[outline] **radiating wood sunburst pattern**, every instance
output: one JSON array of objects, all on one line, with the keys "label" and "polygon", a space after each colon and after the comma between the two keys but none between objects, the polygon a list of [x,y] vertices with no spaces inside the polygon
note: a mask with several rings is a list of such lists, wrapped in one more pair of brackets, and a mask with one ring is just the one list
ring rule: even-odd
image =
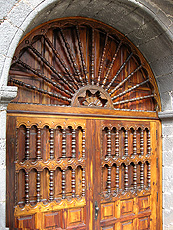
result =
[{"label": "radiating wood sunburst pattern", "polygon": [[69,19],[62,19],[47,23],[34,30],[21,41],[16,51],[11,68],[9,78],[9,84],[19,86],[18,96],[12,101],[18,103],[26,103],[43,104],[65,106],[84,106],[101,107],[114,109],[137,110],[155,111],[160,109],[160,101],[157,86],[153,75],[146,61],[137,49],[124,37],[121,34],[110,27],[96,21],[82,18],[73,18]]}]

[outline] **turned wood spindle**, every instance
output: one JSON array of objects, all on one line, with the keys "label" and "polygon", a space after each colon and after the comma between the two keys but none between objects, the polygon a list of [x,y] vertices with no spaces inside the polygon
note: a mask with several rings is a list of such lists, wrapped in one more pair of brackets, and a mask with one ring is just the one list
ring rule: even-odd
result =
[{"label": "turned wood spindle", "polygon": [[111,130],[108,129],[107,134],[107,156],[110,157],[111,155]]},{"label": "turned wood spindle", "polygon": [[97,86],[99,86],[101,78],[102,71],[103,69],[103,65],[105,56],[107,44],[108,38],[108,32],[106,35],[104,47],[102,54],[101,61],[100,60],[100,65],[98,73],[98,77]]},{"label": "turned wood spindle", "polygon": [[50,159],[53,159],[54,157],[54,129],[50,129]]},{"label": "turned wood spindle", "polygon": [[[19,152],[18,148],[19,142],[18,133],[19,129],[17,127],[16,129],[15,135],[16,137],[16,144],[15,149],[16,147],[15,156],[15,161],[18,161],[19,159]],[[26,145],[26,133],[25,135],[25,147]],[[26,158],[26,146],[25,148],[25,160]]]},{"label": "turned wood spindle", "polygon": [[66,156],[66,129],[63,129],[62,132],[62,158],[65,158]]},{"label": "turned wood spindle", "polygon": [[30,154],[30,129],[28,128],[26,128],[26,142],[25,155],[25,159],[28,160],[29,160]]},{"label": "turned wood spindle", "polygon": [[137,139],[136,141],[137,136],[137,132],[138,131],[134,130],[133,137],[133,155],[137,155]]},{"label": "turned wood spindle", "polygon": [[49,200],[52,201],[53,201],[54,197],[54,172],[55,171],[51,170],[49,172]]},{"label": "turned wood spindle", "polygon": [[116,173],[115,180],[116,192],[120,191],[119,190],[119,166],[116,166]]},{"label": "turned wood spindle", "polygon": [[108,166],[108,170],[107,179],[107,193],[110,194],[111,192],[111,166]]},{"label": "turned wood spindle", "polygon": [[150,134],[150,130],[148,130],[147,137],[147,155],[150,155],[151,153],[151,147]]},{"label": "turned wood spindle", "polygon": [[151,184],[151,167],[150,163],[148,163],[147,168],[147,187],[150,188]]},{"label": "turned wood spindle", "polygon": [[82,173],[82,196],[85,196],[85,168],[83,168]]},{"label": "turned wood spindle", "polygon": [[144,188],[144,164],[142,163],[140,167],[140,186],[143,191]]},{"label": "turned wood spindle", "polygon": [[137,188],[137,166],[138,165],[134,164],[133,169],[133,187],[135,191]]},{"label": "turned wood spindle", "polygon": [[94,32],[95,32],[93,28],[92,31],[92,47],[91,62],[91,84],[94,85],[94,81],[95,73],[94,74],[95,70],[95,39]]},{"label": "turned wood spindle", "polygon": [[72,198],[74,198],[76,194],[76,181],[75,177],[76,173],[75,174],[75,169],[72,169],[72,177],[71,181],[72,193]]},{"label": "turned wood spindle", "polygon": [[124,145],[124,152],[125,156],[128,156],[128,130],[125,130],[125,134]]},{"label": "turned wood spindle", "polygon": [[76,156],[76,131],[74,128],[72,131],[72,158],[75,158]]},{"label": "turned wood spindle", "polygon": [[65,199],[66,197],[66,171],[64,170],[62,170],[62,199]]},{"label": "turned wood spindle", "polygon": [[69,56],[70,60],[75,71],[75,75],[77,75],[80,81],[80,84],[81,82],[84,87],[83,77],[82,79],[81,74],[76,63],[76,61],[72,51],[68,42],[64,34],[64,30],[63,32],[62,28],[60,28],[60,32],[66,48],[68,55],[66,56]]},{"label": "turned wood spindle", "polygon": [[41,197],[40,193],[41,189],[41,176],[39,170],[37,173],[37,179],[36,186],[36,190],[37,196],[36,194],[37,200],[37,202],[40,202],[41,201]]},{"label": "turned wood spindle", "polygon": [[79,49],[80,53],[81,63],[82,61],[83,72],[85,76],[87,84],[89,84],[89,80],[87,74],[87,68],[86,67],[84,55],[82,49],[83,51],[82,44],[80,39],[80,35],[79,28],[80,27],[76,26],[76,31],[78,42]]},{"label": "turned wood spindle", "polygon": [[141,129],[140,138],[140,155],[144,155],[144,130]]},{"label": "turned wood spindle", "polygon": [[124,172],[124,190],[127,191],[128,191],[128,183],[129,185],[128,178],[128,165],[125,165]]},{"label": "turned wood spindle", "polygon": [[85,131],[83,128],[82,133],[82,157],[85,158],[85,143],[86,145],[85,138]]},{"label": "turned wood spindle", "polygon": [[36,155],[37,160],[40,160],[41,158],[41,130],[39,127],[37,130],[37,157]]},{"label": "turned wood spindle", "polygon": [[27,172],[25,172],[25,203],[28,204],[29,204],[29,173]]},{"label": "turned wood spindle", "polygon": [[117,156],[118,158],[119,154],[119,131],[117,128],[115,138],[115,156]]}]

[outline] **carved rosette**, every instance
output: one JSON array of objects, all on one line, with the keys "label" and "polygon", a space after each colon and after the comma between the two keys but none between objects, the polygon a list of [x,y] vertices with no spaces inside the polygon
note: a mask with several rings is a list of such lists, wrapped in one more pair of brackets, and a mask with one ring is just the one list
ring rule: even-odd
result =
[{"label": "carved rosette", "polygon": [[88,85],[81,88],[80,89],[73,97],[72,100],[71,105],[77,107],[103,107],[108,109],[112,109],[114,108],[113,105],[110,95],[102,88],[98,86]]}]

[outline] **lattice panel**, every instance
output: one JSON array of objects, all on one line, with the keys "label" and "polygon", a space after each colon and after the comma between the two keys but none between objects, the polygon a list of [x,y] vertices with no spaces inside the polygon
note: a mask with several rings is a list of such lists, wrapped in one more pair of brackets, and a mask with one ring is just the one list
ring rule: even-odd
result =
[{"label": "lattice panel", "polygon": [[38,119],[32,118],[28,119],[19,117],[17,121],[16,136],[17,143],[16,146],[16,158],[15,162],[16,176],[16,203],[17,207],[14,214],[18,215],[29,209],[32,214],[34,209],[40,208],[42,211],[46,211],[47,206],[55,208],[53,209],[62,209],[64,204],[66,207],[69,201],[73,208],[73,198],[76,204],[78,199],[84,206],[85,200],[85,195],[86,179],[85,170],[86,166],[85,161],[85,123],[71,120],[69,121],[62,119],[54,119],[46,123],[46,118],[42,119]]},{"label": "lattice panel", "polygon": [[87,19],[81,19],[73,19],[50,22],[29,34],[20,44],[16,51],[11,68],[9,78],[9,84],[18,86],[19,90],[18,95],[13,102],[18,103],[45,104],[63,106],[94,107],[99,107],[120,110],[137,110],[154,111],[160,109],[160,100],[156,82],[149,66],[138,50],[124,37],[112,28],[110,28],[101,23]]},{"label": "lattice panel", "polygon": [[[109,221],[113,222],[112,229],[149,229],[150,224],[149,217],[151,214],[151,205],[150,201],[151,197],[151,169],[152,155],[150,131],[150,125],[148,122],[138,123],[135,124],[129,121],[122,122],[114,121],[104,121],[102,125],[102,142],[101,165],[102,169],[101,190],[101,206],[102,212],[100,224],[104,226]],[[145,228],[141,227],[143,226],[148,226]]]},{"label": "lattice panel", "polygon": [[145,190],[148,192],[150,189],[150,181],[151,173],[150,169],[151,157],[150,136],[150,132],[149,127],[141,126],[136,126],[136,128],[127,128],[119,125],[119,124],[115,127],[105,127],[102,131],[102,150],[102,179],[103,183],[102,186],[102,190],[105,196],[106,197],[111,195],[116,196],[119,194],[125,194],[129,192],[133,194]]}]

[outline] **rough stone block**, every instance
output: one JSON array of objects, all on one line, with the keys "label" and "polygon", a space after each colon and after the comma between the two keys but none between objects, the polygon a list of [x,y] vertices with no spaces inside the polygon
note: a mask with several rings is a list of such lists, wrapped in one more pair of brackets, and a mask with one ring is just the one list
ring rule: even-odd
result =
[{"label": "rough stone block", "polygon": [[1,75],[0,82],[0,86],[7,85],[9,71],[11,63],[12,58],[8,57],[6,57],[5,60]]},{"label": "rough stone block", "polygon": [[166,1],[162,1],[162,3],[166,2],[164,9],[165,10],[163,10],[161,2],[159,3],[160,5],[159,4],[159,9],[157,13],[157,17],[163,22],[165,26],[169,27],[173,22],[173,18],[171,16],[171,12],[173,12],[173,4],[170,3],[172,2]]},{"label": "rough stone block", "polygon": [[23,22],[33,9],[33,7],[31,5],[27,4],[27,1],[19,1],[13,8],[8,15],[7,18],[12,24],[19,28]]},{"label": "rough stone block", "polygon": [[161,76],[156,79],[159,86],[160,90],[161,93],[166,92],[172,91],[173,89],[173,73],[170,74]]},{"label": "rough stone block", "polygon": [[0,50],[0,54],[6,55],[13,38],[15,34],[18,29],[18,28],[14,26],[9,22],[6,19],[0,26],[0,39],[1,43]]},{"label": "rough stone block", "polygon": [[[170,137],[168,136],[173,137],[173,126],[164,126],[163,124],[162,129],[162,136],[165,137]],[[173,148],[173,145],[172,146]]]},{"label": "rough stone block", "polygon": [[[95,2],[91,2],[91,4],[89,0],[84,0],[78,1],[80,0],[75,0],[71,2],[70,2],[68,6],[61,16],[61,17],[76,16],[87,16],[89,17],[91,12],[92,6],[92,4],[94,9],[95,7],[94,5],[97,3]],[[96,11],[100,10],[106,3],[107,5],[107,1],[103,2],[105,3],[101,2],[101,4],[97,4],[97,8],[98,8]],[[85,15],[86,13],[86,9],[85,9],[86,7],[88,11],[87,15]],[[93,16],[93,13],[92,14]]]},{"label": "rough stone block", "polygon": [[36,7],[28,16],[24,21],[20,27],[20,28],[23,32],[23,36],[24,36],[28,33],[34,28],[41,24],[43,22],[37,23],[36,22],[39,17],[39,14],[37,10],[36,11]]},{"label": "rough stone block", "polygon": [[172,178],[173,180],[173,167],[169,166],[165,166],[164,169],[164,175],[163,176],[165,180],[169,180],[169,182]]},{"label": "rough stone block", "polygon": [[[170,185],[171,181],[170,183],[170,180],[167,179],[163,179],[164,185],[163,193],[170,193],[171,194],[172,187]],[[165,205],[164,207],[166,207]],[[164,175],[163,176],[164,178]]]},{"label": "rough stone block", "polygon": [[[160,26],[154,19],[146,21],[146,17],[144,23],[135,28],[134,29],[133,31],[127,34],[127,36],[131,41],[135,43],[136,46],[139,46],[146,43],[152,39],[153,39],[157,36],[158,36],[165,32],[164,31]],[[142,17],[141,15],[141,19],[142,21]]]},{"label": "rough stone block", "polygon": [[[171,52],[171,53],[170,57],[169,55],[165,57],[160,57],[163,55],[158,56],[159,58],[159,59],[154,61],[150,64],[152,68],[154,71],[156,77],[163,75],[166,75],[164,76],[171,74],[173,71],[173,43],[170,43],[170,47],[169,45],[166,49],[166,46],[165,49],[161,47],[160,52],[164,53],[169,52],[167,53]],[[167,50],[169,49],[170,51]]]},{"label": "rough stone block", "polygon": [[155,14],[157,13],[159,9],[158,8],[155,4],[156,3],[149,1],[151,0],[141,0],[139,1],[140,3],[141,4]]},{"label": "rough stone block", "polygon": [[[26,33],[33,28],[41,24],[50,20],[56,19],[61,17],[61,15],[68,6],[70,1],[71,0],[66,0],[59,2],[58,2],[55,0],[47,0],[49,1],[44,1],[35,8],[29,16],[22,25],[21,28],[24,30],[26,30]],[[29,25],[29,29],[27,28],[26,27],[27,24],[28,25]],[[30,25],[28,24],[32,22],[32,26]],[[24,24],[26,24],[26,25],[24,27]],[[31,21],[34,20],[33,22]]]},{"label": "rough stone block", "polygon": [[[148,26],[148,25],[152,19],[151,16],[144,12],[141,8],[137,8],[127,15],[122,18],[121,19],[121,20],[116,23],[116,28],[121,30],[122,31],[123,29],[123,33],[131,40],[135,40],[135,43],[137,45],[145,41],[146,42],[149,36],[147,36],[149,35],[145,32],[148,31],[148,27],[152,26],[153,25]],[[158,35],[159,32],[156,30]],[[152,31],[154,30],[149,29]],[[134,38],[135,36],[135,39]]]},{"label": "rough stone block", "polygon": [[33,8],[39,7],[37,6],[41,4],[46,0],[27,0],[30,4],[31,5],[33,6]]},{"label": "rough stone block", "polygon": [[166,206],[166,209],[170,210],[172,206],[172,202],[171,195],[173,194],[166,192],[163,194],[164,204],[164,209]]},{"label": "rough stone block", "polygon": [[160,95],[161,99],[162,111],[172,110],[172,104],[171,97],[169,93],[170,92],[165,92],[167,93],[161,93]]},{"label": "rough stone block", "polygon": [[173,168],[173,157],[172,150],[165,152],[164,150],[162,154],[163,154],[163,164],[167,166],[172,166]]},{"label": "rough stone block", "polygon": [[0,78],[1,80],[1,75],[4,65],[5,60],[5,56],[1,54],[0,55]]},{"label": "rough stone block", "polygon": [[155,14],[160,20],[161,22],[162,20],[165,26],[169,26],[170,24],[171,17],[170,12],[172,12],[173,11],[173,7],[172,2],[171,0],[140,0],[140,3],[144,5],[145,7],[149,9],[150,12]]},{"label": "rough stone block", "polygon": [[[159,60],[163,60],[163,58],[170,57],[172,54],[173,47],[173,43],[169,40],[165,33],[152,39],[147,42],[140,45],[139,46],[139,50],[144,54],[148,61],[152,63],[151,65],[153,68],[153,63]],[[170,71],[168,72],[165,66],[165,70],[161,70],[166,74],[171,72]],[[155,71],[157,76],[161,74],[159,72],[159,74]],[[164,67],[164,63],[162,63],[162,65],[160,67],[162,66],[162,68]],[[156,65],[155,68],[153,69],[156,69]],[[158,62],[157,65],[159,64]],[[165,71],[166,69],[166,73]]]},{"label": "rough stone block", "polygon": [[[55,4],[60,5],[62,1],[52,0],[41,0],[40,4],[36,6],[38,7],[36,7],[39,13],[40,10],[40,12],[44,9],[52,7],[53,5],[50,4]],[[36,1],[36,2],[40,0],[29,0],[31,3],[35,1]]]},{"label": "rough stone block", "polygon": [[0,177],[0,185],[1,183],[0,190],[0,203],[3,202],[5,202],[6,198],[6,168],[4,167],[0,167],[1,176]]},{"label": "rough stone block", "polygon": [[6,111],[0,111],[0,122],[1,126],[0,133],[0,137],[1,139],[5,139],[6,137]]},{"label": "rough stone block", "polygon": [[[5,166],[6,164],[5,160],[6,162],[5,158],[6,160],[5,154],[6,156],[6,152],[7,151],[3,150],[0,149],[0,162],[0,166]],[[2,147],[2,142],[0,139],[0,148]],[[4,145],[3,143],[3,147],[4,149]],[[5,141],[6,143],[6,140]]]},{"label": "rough stone block", "polygon": [[165,152],[166,152],[173,149],[173,137],[169,137],[171,136],[163,138],[163,147]]},{"label": "rough stone block", "polygon": [[[7,56],[11,58],[12,59],[14,55],[14,53],[18,44],[19,44],[19,40],[20,41],[22,37],[24,32],[20,29],[18,29],[15,34],[14,38],[13,38],[7,53]],[[10,61],[11,63],[11,60]]]},{"label": "rough stone block", "polygon": [[[109,24],[115,28],[118,29],[117,27],[117,23],[127,15],[133,11],[137,7],[133,4],[132,4],[129,2],[124,3],[116,1],[113,1],[111,2],[100,10],[97,14],[94,15],[94,19],[95,18],[98,20],[104,21],[104,22]],[[124,31],[121,31],[119,27],[120,32],[124,33]]]},{"label": "rough stone block", "polygon": [[0,202],[0,229],[3,229],[4,230],[6,225],[5,220],[6,219],[5,217],[6,213],[5,215],[6,211],[5,213],[6,207],[6,206],[5,202]]},{"label": "rough stone block", "polygon": [[164,225],[166,225],[169,230],[172,230],[173,228],[172,229],[173,226],[172,226],[169,224],[173,222],[173,211],[171,210],[164,210],[165,214],[164,212]]},{"label": "rough stone block", "polygon": [[80,15],[83,16],[93,17],[95,15],[99,15],[100,13],[100,11],[102,11],[107,8],[111,9],[112,5],[110,2],[112,1],[109,0],[105,0],[107,1],[101,1],[100,0],[99,5],[97,1],[88,1],[87,3],[80,12]]},{"label": "rough stone block", "polygon": [[12,8],[18,1],[19,0],[7,0],[9,1],[0,0],[0,4],[1,8],[0,13],[0,19],[2,19],[7,16],[7,15]]}]

